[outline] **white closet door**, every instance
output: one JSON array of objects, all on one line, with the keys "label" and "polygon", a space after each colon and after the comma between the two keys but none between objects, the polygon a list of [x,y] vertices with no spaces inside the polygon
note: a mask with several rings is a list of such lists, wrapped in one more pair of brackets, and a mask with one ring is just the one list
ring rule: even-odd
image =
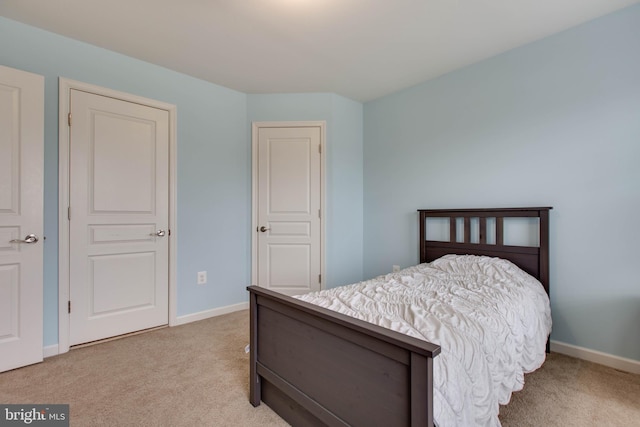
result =
[{"label": "white closet door", "polygon": [[70,346],[167,324],[168,320],[168,289],[169,267],[168,261],[169,177],[169,111],[74,89],[71,93],[70,170]]},{"label": "white closet door", "polygon": [[0,372],[39,362],[43,360],[43,170],[44,78],[38,75],[0,66]]}]

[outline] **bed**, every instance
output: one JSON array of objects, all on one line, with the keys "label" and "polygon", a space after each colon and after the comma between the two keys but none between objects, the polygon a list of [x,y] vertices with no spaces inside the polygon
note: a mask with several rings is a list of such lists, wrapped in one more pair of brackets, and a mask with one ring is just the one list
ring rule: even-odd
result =
[{"label": "bed", "polygon": [[[250,286],[250,401],[255,407],[264,402],[293,426],[325,425],[334,426],[434,426],[434,395],[437,403],[436,409],[440,408],[440,378],[434,375],[434,361],[437,369],[442,364],[438,357],[447,353],[463,360],[477,360],[464,346],[452,350],[421,338],[419,333],[403,333],[343,313],[320,306],[323,294],[298,297],[290,297],[262,288]],[[419,210],[419,265],[373,280],[392,281],[411,280],[425,273],[420,269],[451,268],[451,263],[485,261],[495,258],[507,268],[537,279],[548,297],[549,287],[549,207],[521,208],[434,210]],[[504,245],[505,219],[512,218],[534,221],[537,226],[537,246]],[[496,402],[505,403],[512,391],[521,387],[523,372],[535,369],[540,363],[540,346],[543,359],[546,338],[524,353],[537,353],[529,367],[513,374],[516,378],[509,390],[502,390],[502,397],[483,396],[479,399],[492,399],[489,404],[495,413],[481,421],[486,425],[498,425]],[[427,240],[427,220],[448,221],[449,235],[435,240]],[[379,286],[366,281],[349,286]],[[443,425],[452,423],[449,419],[435,421]]]}]

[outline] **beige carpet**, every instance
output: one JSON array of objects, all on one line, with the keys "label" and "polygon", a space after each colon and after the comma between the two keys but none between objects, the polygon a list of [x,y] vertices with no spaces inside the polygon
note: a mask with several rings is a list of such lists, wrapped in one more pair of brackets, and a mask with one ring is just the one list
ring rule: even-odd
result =
[{"label": "beige carpet", "polygon": [[[47,359],[43,363],[0,374],[0,403],[70,403],[71,426],[284,426],[288,425],[264,405],[254,409],[248,402],[248,355],[243,352],[248,340],[248,312],[243,311],[182,326],[163,329],[75,350],[63,355]],[[634,375],[552,353],[543,368],[527,376],[525,389],[513,395],[511,404],[500,409],[503,426],[640,426],[640,375]]]},{"label": "beige carpet", "polygon": [[620,371],[597,364],[555,353],[551,353],[541,368],[534,372],[525,376],[525,386],[523,390],[512,394],[511,401],[507,406],[501,407],[500,417],[503,427],[551,426],[574,427],[606,426],[617,427],[633,427],[640,426],[640,375]]}]

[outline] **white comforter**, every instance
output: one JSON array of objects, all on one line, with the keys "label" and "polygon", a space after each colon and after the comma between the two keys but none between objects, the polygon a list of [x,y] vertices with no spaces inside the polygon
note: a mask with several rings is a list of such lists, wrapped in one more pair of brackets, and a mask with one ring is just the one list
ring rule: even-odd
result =
[{"label": "white comforter", "polygon": [[524,374],[540,367],[545,359],[545,344],[551,329],[549,300],[542,286],[537,280],[506,260],[486,257],[448,255],[428,264],[422,264],[356,284],[326,290],[296,297],[302,300],[415,337],[441,345],[441,354],[434,359],[434,418],[439,427],[456,426],[501,426],[498,418],[499,404],[508,404],[512,392],[524,388]]}]

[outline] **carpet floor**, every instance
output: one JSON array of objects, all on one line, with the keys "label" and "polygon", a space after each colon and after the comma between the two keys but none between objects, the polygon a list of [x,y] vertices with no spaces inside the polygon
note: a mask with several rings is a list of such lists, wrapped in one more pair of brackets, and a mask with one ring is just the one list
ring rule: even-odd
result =
[{"label": "carpet floor", "polygon": [[[254,408],[248,403],[248,354],[243,350],[248,342],[248,311],[241,311],[176,327],[163,329],[72,350],[65,354],[47,359],[42,363],[0,374],[0,403],[39,404],[70,403],[70,426],[284,426],[288,425],[265,405]],[[525,390],[513,394],[510,405],[501,407],[500,419],[504,427],[545,426],[640,426],[640,376],[552,353],[540,370],[526,376]]]}]

